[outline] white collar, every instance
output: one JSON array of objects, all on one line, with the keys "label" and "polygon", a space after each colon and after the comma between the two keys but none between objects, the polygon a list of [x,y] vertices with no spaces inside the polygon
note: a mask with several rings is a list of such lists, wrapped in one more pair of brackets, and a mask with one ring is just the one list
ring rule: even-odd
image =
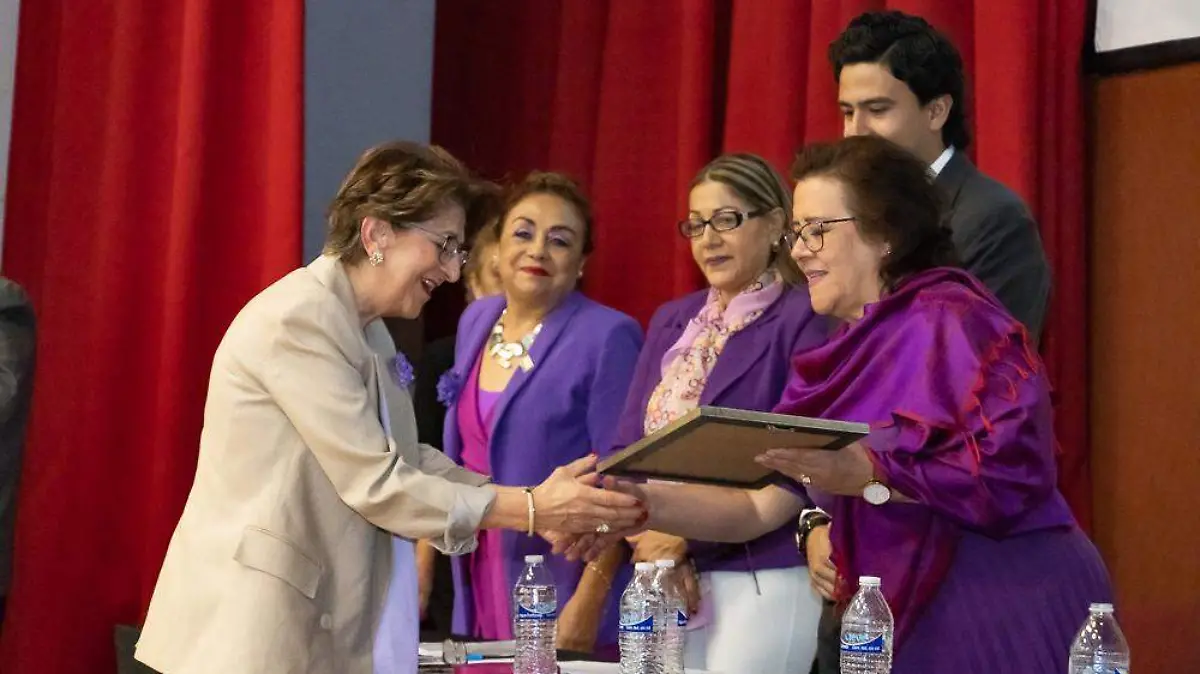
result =
[{"label": "white collar", "polygon": [[936,178],[948,163],[954,153],[954,146],[948,146],[934,162],[930,166],[930,170]]}]

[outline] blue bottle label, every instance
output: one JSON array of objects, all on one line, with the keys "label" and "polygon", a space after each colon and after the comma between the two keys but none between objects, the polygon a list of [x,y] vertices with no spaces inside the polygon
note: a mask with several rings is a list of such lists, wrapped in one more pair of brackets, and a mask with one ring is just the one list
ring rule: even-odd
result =
[{"label": "blue bottle label", "polygon": [[841,638],[841,651],[848,653],[884,653],[884,636],[881,634],[873,637],[868,634],[844,634]]},{"label": "blue bottle label", "polygon": [[654,620],[652,615],[641,620],[634,622],[627,622],[623,619],[619,625],[619,631],[629,633],[652,633],[654,628]]},{"label": "blue bottle label", "polygon": [[682,627],[686,627],[688,623],[689,619],[688,615],[685,611],[681,610],[677,610],[676,619],[678,626]]},{"label": "blue bottle label", "polygon": [[533,621],[552,620],[556,619],[556,605],[552,605],[532,606],[518,605],[517,612],[517,620],[524,620]]}]

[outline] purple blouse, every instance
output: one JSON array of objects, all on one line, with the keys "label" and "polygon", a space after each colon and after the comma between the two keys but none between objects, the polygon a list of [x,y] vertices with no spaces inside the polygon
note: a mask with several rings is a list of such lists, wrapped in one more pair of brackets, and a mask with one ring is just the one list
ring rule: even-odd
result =
[{"label": "purple blouse", "polygon": [[[486,640],[507,640],[512,638],[509,591],[499,537],[501,532],[494,530],[481,530],[478,535],[478,548],[468,555],[467,564],[472,579],[471,592],[476,609],[470,626],[471,636]],[[488,450],[495,406],[504,391],[487,391],[480,388],[479,380],[482,358],[482,351],[472,369],[457,412],[457,420],[463,441],[461,460],[464,467],[474,472],[488,476],[492,475]]]}]

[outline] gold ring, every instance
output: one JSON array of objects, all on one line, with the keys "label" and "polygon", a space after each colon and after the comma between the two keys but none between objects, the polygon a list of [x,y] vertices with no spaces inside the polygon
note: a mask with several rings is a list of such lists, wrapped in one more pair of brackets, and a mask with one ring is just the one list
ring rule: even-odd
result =
[{"label": "gold ring", "polygon": [[812,478],[805,474],[800,474],[800,481],[804,486],[808,486],[812,484]]},{"label": "gold ring", "polygon": [[609,524],[604,521],[595,527],[595,532],[599,534],[607,534],[611,531]]}]

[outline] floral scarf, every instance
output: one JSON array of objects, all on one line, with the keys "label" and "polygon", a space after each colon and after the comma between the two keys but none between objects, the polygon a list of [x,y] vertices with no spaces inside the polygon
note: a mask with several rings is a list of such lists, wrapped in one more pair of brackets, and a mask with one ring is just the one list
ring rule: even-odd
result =
[{"label": "floral scarf", "polygon": [[710,289],[706,302],[697,315],[691,319],[676,343],[664,353],[661,368],[661,380],[649,398],[643,427],[646,434],[650,434],[686,414],[697,407],[706,384],[729,338],[753,322],[783,293],[784,286],[774,269],[766,272],[729,302],[723,310],[720,306],[716,289]]}]

